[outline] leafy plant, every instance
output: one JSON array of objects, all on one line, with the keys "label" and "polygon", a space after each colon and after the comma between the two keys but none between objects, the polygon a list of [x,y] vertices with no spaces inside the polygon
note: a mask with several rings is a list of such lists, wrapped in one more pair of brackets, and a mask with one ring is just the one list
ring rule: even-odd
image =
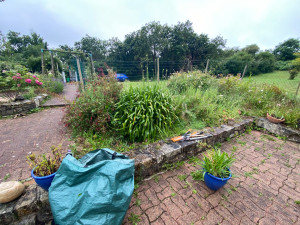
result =
[{"label": "leafy plant", "polygon": [[116,106],[116,112],[114,116],[113,123],[114,125],[123,136],[129,138],[130,141],[139,141],[152,140],[160,136],[165,135],[178,119],[175,113],[175,110],[171,96],[164,92],[164,90],[155,85],[156,86],[143,86],[139,88],[130,88],[122,93],[120,100]]},{"label": "leafy plant", "polygon": [[62,149],[61,145],[60,145],[56,147],[51,145],[51,149],[52,157],[50,156],[47,157],[46,154],[42,154],[37,156],[34,155],[36,154],[31,154],[26,157],[27,158],[27,162],[32,170],[33,168],[34,170],[34,174],[37,176],[45,176],[50,175],[56,172],[58,169],[61,163]]},{"label": "leafy plant", "polygon": [[229,155],[225,152],[221,152],[220,148],[216,150],[214,149],[211,150],[208,150],[204,156],[202,166],[203,168],[203,172],[206,172],[212,174],[212,175],[217,177],[224,178],[228,177],[230,174],[229,170],[228,170],[232,164],[235,160],[233,154]]}]

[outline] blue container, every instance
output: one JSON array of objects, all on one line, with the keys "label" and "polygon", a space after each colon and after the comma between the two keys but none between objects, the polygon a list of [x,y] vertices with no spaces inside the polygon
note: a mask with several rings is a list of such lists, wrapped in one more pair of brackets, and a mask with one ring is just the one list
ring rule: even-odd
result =
[{"label": "blue container", "polygon": [[34,179],[37,184],[45,190],[48,191],[48,190],[51,185],[51,183],[53,179],[56,174],[56,173],[51,174],[51,175],[40,177],[34,175],[34,168],[31,172],[31,175]]},{"label": "blue container", "polygon": [[[204,176],[204,179],[206,186],[215,191],[224,186],[227,182],[232,176],[231,173],[230,173],[229,177],[225,178],[222,178],[216,177],[211,174],[206,172]],[[230,168],[229,171],[230,172]]]}]

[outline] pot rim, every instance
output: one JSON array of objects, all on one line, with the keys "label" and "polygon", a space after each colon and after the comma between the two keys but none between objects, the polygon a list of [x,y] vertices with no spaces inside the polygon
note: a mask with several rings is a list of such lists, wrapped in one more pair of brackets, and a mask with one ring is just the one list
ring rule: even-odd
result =
[{"label": "pot rim", "polygon": [[34,169],[37,167],[34,167],[31,171],[31,176],[35,179],[45,179],[55,176],[56,172],[46,176],[35,176],[34,173]]},{"label": "pot rim", "polygon": [[206,174],[209,176],[221,181],[228,180],[232,177],[232,173],[231,173],[230,169],[228,169],[230,173],[229,176],[230,177],[223,178],[217,177],[205,171],[205,175]]}]

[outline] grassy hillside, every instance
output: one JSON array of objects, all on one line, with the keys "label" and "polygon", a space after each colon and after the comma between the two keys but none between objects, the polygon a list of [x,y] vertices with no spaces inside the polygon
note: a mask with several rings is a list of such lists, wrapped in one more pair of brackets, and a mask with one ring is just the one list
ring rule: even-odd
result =
[{"label": "grassy hillside", "polygon": [[[274,71],[276,72],[257,75],[250,77],[246,77],[245,80],[251,79],[256,82],[258,83],[262,83],[273,84],[279,87],[292,94],[295,94],[298,84],[300,80],[300,75],[299,75],[293,80],[289,80],[289,75],[288,71]],[[300,93],[297,94],[300,95]]]}]

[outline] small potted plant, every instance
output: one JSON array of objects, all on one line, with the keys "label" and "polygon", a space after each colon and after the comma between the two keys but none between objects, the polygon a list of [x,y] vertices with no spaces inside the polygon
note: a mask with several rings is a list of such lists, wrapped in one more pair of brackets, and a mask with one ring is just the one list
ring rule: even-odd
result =
[{"label": "small potted plant", "polygon": [[221,152],[220,149],[214,150],[216,149],[214,149],[207,151],[206,154],[205,153],[202,164],[205,184],[211,189],[213,190],[217,190],[225,185],[227,182],[232,176],[230,169],[230,167],[235,160],[233,154],[229,155],[225,152]]},{"label": "small potted plant", "polygon": [[280,114],[275,110],[272,110],[267,113],[267,118],[270,122],[275,123],[281,123],[285,121],[284,116]]},{"label": "small potted plant", "polygon": [[47,191],[49,191],[48,190],[55,175],[61,163],[62,150],[61,145],[57,146],[59,147],[51,146],[51,152],[53,156],[48,156],[47,158],[46,154],[42,154],[36,157],[35,154],[31,154],[27,156],[27,161],[31,169],[32,169],[31,174],[37,184],[41,187]]}]

